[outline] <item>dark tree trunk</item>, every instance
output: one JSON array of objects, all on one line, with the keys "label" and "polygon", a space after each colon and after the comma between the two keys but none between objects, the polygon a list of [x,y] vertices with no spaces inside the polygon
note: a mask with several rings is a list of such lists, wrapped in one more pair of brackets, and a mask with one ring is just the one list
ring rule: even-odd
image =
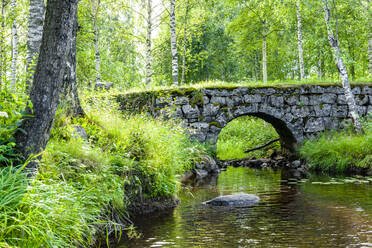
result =
[{"label": "dark tree trunk", "polygon": [[[26,107],[26,114],[32,117],[25,117],[21,125],[21,131],[18,131],[15,136],[18,150],[23,154],[25,159],[31,155],[40,153],[45,147],[49,139],[52,126],[59,101],[60,95],[63,89],[63,77],[66,65],[67,57],[71,49],[73,37],[73,28],[76,16],[78,0],[48,0],[44,27],[42,41],[39,58],[34,76],[33,84],[30,91],[30,99],[33,105],[32,109]],[[32,169],[36,167],[34,163],[31,163],[27,166]]]},{"label": "dark tree trunk", "polygon": [[78,93],[78,89],[76,79],[76,40],[78,28],[78,24],[77,11],[75,11],[74,23],[72,37],[72,42],[71,49],[67,57],[67,59],[64,77],[64,90],[65,88],[63,103],[66,105],[68,113],[69,114],[75,117],[84,117],[85,113],[81,105]]}]

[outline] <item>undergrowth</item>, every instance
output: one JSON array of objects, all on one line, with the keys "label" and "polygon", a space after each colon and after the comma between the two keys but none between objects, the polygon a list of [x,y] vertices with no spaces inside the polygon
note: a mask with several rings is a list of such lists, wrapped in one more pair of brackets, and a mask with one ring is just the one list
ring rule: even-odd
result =
[{"label": "undergrowth", "polygon": [[260,150],[249,153],[244,153],[244,151],[267,143],[272,140],[277,139],[279,136],[272,125],[259,118],[245,116],[233,120],[224,127],[219,135],[217,146],[217,155],[221,160],[239,159],[248,157],[251,158],[255,157],[258,158],[262,158],[269,157],[274,149],[280,150],[280,144],[278,141],[272,145]]},{"label": "undergrowth", "polygon": [[310,163],[310,169],[325,172],[331,172],[335,173],[352,172],[363,170],[367,171],[372,169],[372,119],[370,114],[363,123],[365,134],[355,134],[350,127],[340,132],[332,131],[334,132],[327,132],[316,139],[306,141],[299,149],[301,157]]},{"label": "undergrowth", "polygon": [[[42,155],[37,173],[33,179],[27,178],[20,168],[6,167],[0,171],[0,247],[67,247],[90,246],[110,235],[121,237],[124,229],[127,235],[136,235],[128,218],[128,209],[131,203],[141,198],[161,199],[172,197],[178,192],[178,175],[192,168],[194,164],[207,150],[202,145],[192,142],[178,122],[155,119],[144,115],[122,116],[110,100],[92,96],[83,99],[87,117],[76,119],[66,116],[63,110],[58,111],[49,143]],[[87,138],[80,138],[75,125],[81,125],[87,132]],[[12,162],[0,163],[6,166]],[[3,154],[9,161],[13,159]]]}]

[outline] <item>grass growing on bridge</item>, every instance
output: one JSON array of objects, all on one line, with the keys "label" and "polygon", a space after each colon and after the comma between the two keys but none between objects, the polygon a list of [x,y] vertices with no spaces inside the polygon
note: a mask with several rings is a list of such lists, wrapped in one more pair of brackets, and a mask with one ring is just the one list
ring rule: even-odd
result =
[{"label": "grass growing on bridge", "polygon": [[[314,85],[329,86],[333,85],[337,85],[341,86],[341,81],[339,80],[328,79],[324,80],[312,79],[309,79],[300,81],[296,80],[280,80],[270,81],[266,83],[259,81],[252,81],[232,82],[220,81],[216,80],[212,81],[205,81],[183,85],[177,86],[170,86],[166,85],[162,86],[161,85],[141,86],[135,87],[125,90],[125,93],[132,93],[148,91],[175,90],[173,89],[192,89],[196,90],[204,88],[224,88],[249,87],[286,87],[291,86]],[[353,81],[351,84],[354,85],[359,85],[372,84],[372,78],[361,78]]]},{"label": "grass growing on bridge", "polygon": [[359,135],[352,132],[351,128],[343,130],[342,132],[331,132],[325,133],[317,139],[307,141],[300,147],[299,151],[302,157],[310,163],[310,168],[317,171],[337,173],[349,172],[368,171],[372,172],[372,119],[370,115],[369,118],[364,121],[365,134]]}]

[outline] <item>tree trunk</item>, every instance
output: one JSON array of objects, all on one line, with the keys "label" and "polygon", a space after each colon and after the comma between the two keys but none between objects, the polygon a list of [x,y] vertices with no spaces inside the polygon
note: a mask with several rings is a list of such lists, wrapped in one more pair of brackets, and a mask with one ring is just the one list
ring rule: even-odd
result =
[{"label": "tree trunk", "polygon": [[96,83],[100,82],[101,80],[101,76],[100,72],[101,64],[100,52],[99,45],[99,32],[97,24],[98,20],[98,18],[99,0],[97,4],[96,1],[97,0],[92,0],[92,15],[93,29],[95,45],[95,63],[96,79]]},{"label": "tree trunk", "polygon": [[171,40],[171,44],[172,64],[172,84],[174,85],[178,85],[178,59],[177,42],[176,23],[175,3],[176,0],[171,0],[170,11],[170,26]]},{"label": "tree trunk", "polygon": [[148,13],[147,20],[147,28],[146,47],[146,85],[151,85],[152,69],[152,22],[152,0],[147,0],[147,15]]},{"label": "tree trunk", "polygon": [[322,51],[319,55],[318,62],[318,79],[321,79],[319,80],[323,79],[323,64],[322,55]]},{"label": "tree trunk", "polygon": [[187,33],[187,21],[189,10],[190,0],[187,0],[186,6],[184,26],[184,30],[183,47],[183,53],[182,70],[182,83],[180,84],[185,84],[185,80],[186,62],[186,51]]},{"label": "tree trunk", "polygon": [[370,38],[369,39],[368,54],[369,62],[369,72],[371,76],[372,74],[372,34],[369,34]]},{"label": "tree trunk", "polygon": [[28,35],[27,48],[27,54],[26,58],[27,66],[27,81],[28,87],[32,83],[34,71],[35,71],[41,44],[43,32],[43,26],[45,10],[45,5],[44,0],[30,0],[29,15]]},{"label": "tree trunk", "polygon": [[[18,48],[18,44],[17,25],[17,15],[15,14],[14,17],[14,19],[12,25],[12,57],[11,76],[11,80],[12,78],[11,84],[13,89],[15,89],[17,78],[17,67]],[[12,0],[11,3],[11,8],[13,13],[15,13],[16,13],[16,0]]]},{"label": "tree trunk", "polygon": [[75,20],[73,24],[72,42],[71,49],[67,57],[67,59],[64,77],[64,86],[65,90],[64,95],[64,102],[66,106],[68,114],[77,117],[84,117],[85,113],[81,105],[78,93],[78,90],[76,78],[76,51],[77,39],[78,23],[77,10],[74,14],[75,16],[73,19]]},{"label": "tree trunk", "polygon": [[[15,135],[18,150],[23,154],[25,159],[34,154],[39,154],[45,147],[49,139],[52,126],[59,101],[60,95],[63,89],[63,77],[66,66],[67,57],[71,49],[73,37],[73,28],[76,15],[78,0],[48,0],[45,22],[39,58],[35,71],[33,83],[30,90],[30,99],[34,108],[26,107],[26,116],[23,120],[20,130]],[[27,166],[31,169],[36,169],[36,163],[31,163]]]},{"label": "tree trunk", "polygon": [[298,44],[299,56],[300,74],[300,80],[303,80],[305,76],[304,64],[303,51],[303,42],[302,31],[302,27],[301,8],[301,1],[299,0],[297,0],[297,14],[298,38]]},{"label": "tree trunk", "polygon": [[330,26],[330,17],[331,19],[330,11],[328,3],[328,0],[323,0],[323,7],[325,14],[325,21],[327,28],[328,34],[328,38],[332,51],[333,56],[339,72],[341,78],[345,96],[354,125],[357,132],[362,132],[361,122],[358,114],[355,100],[349,82],[347,70],[344,64],[339,46],[338,36],[335,37],[333,29]]},{"label": "tree trunk", "polygon": [[262,64],[263,80],[266,84],[268,80],[267,77],[267,37],[265,33],[263,35],[262,55],[263,56],[262,60]]},{"label": "tree trunk", "polygon": [[5,4],[5,0],[2,0],[1,5],[1,15],[0,19],[1,23],[0,40],[0,86],[3,85],[4,81],[4,77],[6,69],[5,68]]}]

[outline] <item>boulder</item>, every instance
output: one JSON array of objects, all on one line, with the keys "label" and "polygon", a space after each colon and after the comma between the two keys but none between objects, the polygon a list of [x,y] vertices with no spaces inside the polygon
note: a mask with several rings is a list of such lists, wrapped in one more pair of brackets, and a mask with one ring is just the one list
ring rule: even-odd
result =
[{"label": "boulder", "polygon": [[209,201],[204,202],[203,204],[213,206],[252,206],[258,203],[260,199],[258,198],[260,197],[250,194],[240,193],[238,194],[222,196],[217,197]]},{"label": "boulder", "polygon": [[75,138],[78,138],[87,139],[88,137],[87,133],[83,127],[79,125],[75,125],[71,127],[73,128],[72,136]]},{"label": "boulder", "polygon": [[97,82],[95,85],[94,89],[97,90],[108,90],[112,88],[113,87],[113,83],[109,82]]}]

